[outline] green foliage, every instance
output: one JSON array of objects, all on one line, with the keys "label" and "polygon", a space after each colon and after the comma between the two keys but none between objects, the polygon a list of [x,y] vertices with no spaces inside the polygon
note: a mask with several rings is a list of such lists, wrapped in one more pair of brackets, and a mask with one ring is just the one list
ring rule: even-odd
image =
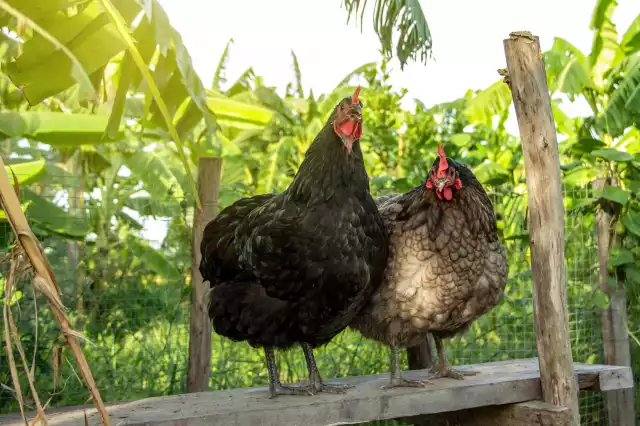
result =
[{"label": "green foliage", "polygon": [[49,200],[25,188],[21,192],[22,200],[30,201],[29,207],[26,213],[38,231],[44,232],[72,239],[84,239],[89,230],[87,220],[81,217],[76,217],[69,214]]},{"label": "green foliage", "polygon": [[591,152],[591,156],[602,158],[606,160],[620,162],[626,162],[631,161],[634,157],[627,152],[622,152],[612,148],[607,148],[609,149],[595,150]]},{"label": "green foliage", "polygon": [[[361,83],[366,116],[362,145],[374,195],[405,191],[423,184],[440,142],[449,156],[471,167],[490,194],[510,261],[509,287],[501,304],[447,346],[453,361],[466,363],[535,356],[526,189],[520,141],[504,129],[512,99],[508,86],[499,81],[484,90],[468,92],[458,99],[429,107],[418,101],[408,111],[399,106],[408,92],[391,85],[388,64],[392,27],[408,28],[409,17],[422,24],[401,35],[411,42],[397,52],[402,62],[430,50],[430,36],[417,2],[375,2],[376,28],[387,50],[381,62],[365,64],[347,75],[329,94],[304,93],[303,73],[292,51],[294,78],[281,96],[249,67],[236,81],[228,81],[225,72],[232,53],[232,40],[221,55],[210,88],[205,88],[194,72],[189,54],[157,2],[113,1],[125,23],[160,95],[155,97],[130,51],[116,43],[120,53],[76,51],[68,33],[104,40],[122,36],[94,0],[80,3],[64,0],[11,2],[24,13],[50,15],[45,28],[65,43],[87,69],[99,68],[89,76],[100,97],[88,99],[72,77],[35,82],[25,93],[47,97],[30,109],[5,75],[0,75],[2,152],[21,182],[23,208],[51,260],[76,326],[96,345],[84,346],[99,387],[108,401],[184,392],[190,295],[189,276],[194,195],[189,182],[201,156],[218,155],[224,158],[219,209],[244,196],[284,190],[291,182],[309,146],[339,99],[352,93],[356,77]],[[594,45],[588,55],[561,38],[544,55],[557,127],[567,216],[565,251],[574,358],[585,362],[601,362],[600,310],[608,305],[608,296],[599,289],[595,234],[595,214],[602,208],[614,215],[611,231],[616,240],[608,272],[610,284],[628,291],[630,332],[640,331],[640,182],[639,81],[636,77],[640,47],[640,16],[620,37],[610,20],[616,1],[598,1],[592,19]],[[388,350],[347,330],[317,354],[323,377],[377,373],[387,370]],[[260,352],[214,335],[211,386],[215,389],[262,385],[267,381]],[[0,52],[17,69],[21,61],[34,61],[32,72],[53,66],[41,52],[54,52],[37,33],[27,27],[20,40],[0,39]],[[67,362],[62,365],[63,390],[53,396],[53,406],[83,403],[87,397]],[[56,345],[35,351],[38,386],[53,392],[50,351],[58,350]],[[279,354],[284,381],[301,378],[305,373],[302,355],[293,351]],[[559,97],[585,98],[593,110],[589,117],[568,118]],[[58,331],[49,313],[41,308],[38,319],[40,342],[54,342]],[[24,313],[19,323],[27,353],[32,354],[35,346],[35,319]],[[10,303],[28,314],[36,307],[22,283]],[[9,225],[0,216],[0,245],[6,250],[13,240]],[[184,144],[186,159],[168,142],[175,139],[172,125]],[[349,14],[361,13],[367,3],[346,2]],[[597,178],[607,179],[602,192],[593,191],[590,184]],[[0,393],[2,409],[13,407],[12,399]],[[69,67],[70,59],[56,50],[57,60]],[[0,368],[0,383],[10,383],[4,369]],[[16,21],[5,17],[7,28],[18,29]],[[149,220],[156,234],[149,236]]]},{"label": "green foliage", "polygon": [[629,199],[630,193],[617,187],[611,186],[606,184],[602,193],[602,197],[607,200],[612,201],[621,205],[625,205]]},{"label": "green foliage", "polygon": [[45,162],[42,160],[35,160],[37,161],[22,162],[4,166],[7,173],[12,179],[14,174],[19,184],[24,185],[35,182],[40,178],[41,174],[45,172]]},{"label": "green foliage", "polygon": [[[60,4],[52,3],[45,6],[38,5],[34,0],[30,2],[15,2],[2,5],[2,9],[16,20],[27,23],[34,33],[32,38],[27,42],[28,48],[27,53],[20,55],[19,59],[8,64],[5,70],[16,86],[20,86],[28,99],[34,104],[77,82],[83,94],[95,97],[96,92],[88,73],[95,71],[100,67],[100,54],[108,59],[123,48],[119,40],[115,38],[98,40],[95,31],[83,31],[88,23],[96,18],[100,13],[95,4],[91,5],[67,20],[63,10],[74,3],[64,2]],[[88,43],[100,43],[100,47],[97,61],[87,55]],[[83,37],[80,43],[75,43],[75,52],[66,45],[81,33]],[[53,64],[66,72],[51,74],[49,66]],[[100,21],[94,30],[101,30]],[[48,62],[42,63],[41,58],[48,58]],[[104,31],[104,35],[111,35],[110,31]],[[84,60],[84,64],[79,60],[78,55]],[[54,18],[64,18],[63,22]],[[41,25],[34,21],[39,21]]]},{"label": "green foliage", "polygon": [[[53,146],[72,146],[101,143],[108,123],[108,117],[104,116],[85,114],[67,114],[60,112],[31,111],[27,112],[3,111],[0,115],[0,137],[8,138],[28,137]],[[112,139],[120,139],[124,137],[124,132],[120,130],[112,133]]]},{"label": "green foliage", "polygon": [[[419,0],[376,0],[374,4],[374,29],[381,42],[383,55],[388,59],[392,56],[394,31],[400,34],[396,44],[396,53],[402,69],[409,59],[415,61],[419,54],[421,62],[425,62],[431,53],[432,43],[431,34]],[[349,19],[354,15],[357,22],[359,13],[361,22],[366,8],[367,1],[353,0],[343,0],[343,4],[347,10]]]}]

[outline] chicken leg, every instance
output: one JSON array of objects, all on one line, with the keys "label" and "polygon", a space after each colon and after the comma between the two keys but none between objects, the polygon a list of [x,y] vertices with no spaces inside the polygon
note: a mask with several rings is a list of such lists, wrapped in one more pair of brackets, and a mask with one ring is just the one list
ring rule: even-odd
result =
[{"label": "chicken leg", "polygon": [[382,386],[382,390],[386,390],[398,387],[425,387],[432,382],[425,380],[416,380],[404,378],[402,377],[398,353],[399,349],[397,347],[391,346],[390,384]]},{"label": "chicken leg", "polygon": [[284,385],[280,383],[279,373],[276,362],[273,348],[264,346],[264,350],[269,377],[269,384],[270,398],[274,398],[278,395],[313,395],[308,387],[309,386],[291,385]]},{"label": "chicken leg", "polygon": [[450,367],[447,359],[441,337],[433,336],[434,338],[438,354],[438,362],[431,370],[430,378],[436,378],[447,377],[459,380],[463,380],[465,376],[473,376],[478,373],[475,371],[462,371],[456,370]]},{"label": "chicken leg", "polygon": [[309,384],[305,387],[313,394],[323,392],[339,394],[346,393],[347,389],[355,387],[352,385],[330,384],[322,382],[317,366],[311,345],[307,343],[303,343],[301,344],[307,364],[309,377]]}]

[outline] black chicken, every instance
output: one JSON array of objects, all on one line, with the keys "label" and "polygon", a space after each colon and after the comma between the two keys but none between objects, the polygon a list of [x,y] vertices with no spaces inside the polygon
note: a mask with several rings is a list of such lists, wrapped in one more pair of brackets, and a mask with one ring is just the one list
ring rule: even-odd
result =
[{"label": "black chicken", "polygon": [[487,194],[470,169],[446,156],[441,146],[425,182],[405,194],[387,195],[376,200],[389,234],[390,253],[384,279],[368,305],[361,311],[351,326],[367,337],[383,342],[391,347],[391,384],[387,387],[408,386],[424,386],[424,382],[401,378],[397,349],[415,346],[423,341],[429,333],[433,333],[440,361],[433,369],[431,377],[448,377],[460,379],[475,372],[459,372],[450,367],[446,358],[442,340],[467,330],[475,320],[489,311],[500,301],[507,283],[508,271],[505,249],[498,239],[497,226],[492,204]]},{"label": "black chicken", "polygon": [[[342,100],[334,109],[328,120],[311,145],[291,185],[281,195],[267,194],[239,200],[225,209],[205,227],[201,248],[202,258],[200,270],[204,279],[210,281],[209,315],[217,333],[237,341],[247,341],[251,346],[264,348],[269,376],[271,397],[281,394],[297,395],[321,392],[344,393],[349,386],[323,383],[314,360],[313,348],[325,344],[346,327],[369,299],[381,281],[387,258],[387,241],[383,223],[369,191],[369,183],[359,142],[362,131],[362,106],[358,87],[353,96]],[[280,381],[273,348],[288,348],[295,344],[301,345],[308,363],[309,385],[283,385]]]}]

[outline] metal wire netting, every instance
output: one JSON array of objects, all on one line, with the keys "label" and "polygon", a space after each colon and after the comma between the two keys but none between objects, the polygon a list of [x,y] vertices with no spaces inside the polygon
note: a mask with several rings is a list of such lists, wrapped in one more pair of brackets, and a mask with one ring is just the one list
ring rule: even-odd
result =
[{"label": "metal wire netting", "polygon": [[[109,402],[185,392],[186,384],[190,292],[187,284],[191,263],[190,225],[194,211],[180,197],[133,199],[106,201],[105,194],[78,199],[74,187],[42,186],[34,191],[36,201],[46,200],[59,210],[33,212],[33,205],[26,211],[34,231],[42,243],[63,291],[63,299],[75,327],[92,342],[84,344],[84,351],[104,400]],[[534,357],[536,352],[526,216],[526,196],[504,187],[491,193],[509,260],[509,281],[503,301],[465,334],[446,343],[451,364],[466,364]],[[603,361],[600,311],[594,303],[598,282],[597,257],[593,216],[580,208],[590,196],[589,190],[565,190],[565,254],[573,355],[576,362],[596,363]],[[18,291],[10,303],[26,354],[33,359],[40,398],[54,406],[85,404],[88,394],[73,369],[74,360],[63,348],[57,325],[40,297],[34,298],[26,276],[17,285]],[[315,354],[324,378],[388,372],[389,350],[351,331],[345,331]],[[231,342],[214,334],[210,388],[214,390],[266,385],[268,381],[262,353],[244,344]],[[580,396],[582,425],[598,425],[607,423],[602,393],[588,392]],[[278,353],[283,381],[305,379],[306,369],[301,350]],[[5,354],[3,350],[0,360],[0,411],[4,413],[18,410]],[[0,243],[5,251],[14,239],[7,222],[0,222]],[[150,215],[141,217],[127,207],[137,203],[137,210]],[[53,388],[55,372],[59,375],[57,389]],[[376,422],[380,425],[402,424],[398,422]],[[54,365],[54,359],[61,359],[60,365]],[[21,389],[29,389],[25,380]],[[69,212],[80,218],[70,218]]]}]

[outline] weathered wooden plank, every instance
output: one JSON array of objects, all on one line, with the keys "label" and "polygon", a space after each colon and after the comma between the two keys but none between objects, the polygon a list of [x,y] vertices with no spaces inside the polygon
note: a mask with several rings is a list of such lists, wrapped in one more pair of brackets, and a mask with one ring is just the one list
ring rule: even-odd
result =
[{"label": "weathered wooden plank", "polygon": [[416,426],[494,426],[498,425],[521,426],[568,426],[572,424],[572,416],[568,408],[555,406],[541,401],[530,401],[521,403],[497,406],[491,406],[431,415],[410,417],[401,419]]},{"label": "weathered wooden plank", "polygon": [[599,372],[598,382],[592,390],[598,390],[603,392],[627,389],[633,392],[633,388],[629,388],[628,383],[633,383],[633,376],[631,367],[627,366],[621,366],[626,368],[615,370],[608,370]]},{"label": "weathered wooden plank", "polygon": [[210,370],[212,325],[208,315],[205,296],[208,291],[208,283],[204,283],[198,267],[201,259],[200,246],[205,225],[214,218],[217,212],[218,197],[221,177],[222,159],[215,157],[203,157],[199,159],[198,176],[198,194],[202,208],[195,208],[192,232],[192,260],[191,273],[192,297],[189,342],[189,353],[187,377],[187,392],[199,392],[207,390],[210,376]]},{"label": "weathered wooden plank", "polygon": [[[340,379],[335,381],[357,385],[345,395],[320,394],[307,397],[281,396],[269,400],[267,387],[211,392],[193,393],[111,404],[108,409],[114,425],[167,425],[196,426],[205,425],[228,426],[278,426],[285,425],[318,426],[356,423],[380,419],[390,419],[455,411],[486,406],[510,404],[542,399],[538,361],[534,358],[457,367],[476,370],[480,374],[459,380],[445,378],[434,380],[432,385],[422,389],[401,388],[385,391],[380,389],[388,380],[388,373]],[[609,388],[616,385],[629,389],[633,386],[629,367],[575,364],[576,375],[587,378],[578,382],[591,388],[603,386]],[[53,426],[84,426],[84,414],[80,407],[48,411],[49,424]],[[20,425],[20,417],[14,416],[0,416],[0,425]],[[86,409],[90,425],[96,425],[99,421],[94,409]],[[406,372],[408,378],[425,377],[426,369]]]},{"label": "weathered wooden plank", "polygon": [[533,285],[534,316],[537,349],[540,365],[543,400],[554,405],[568,407],[572,414],[575,426],[580,425],[577,386],[574,376],[571,347],[565,277],[564,242],[564,211],[559,156],[556,131],[539,39],[526,32],[513,33],[504,42],[509,81],[518,122],[524,157],[525,173],[528,195],[531,262]]},{"label": "weathered wooden plank", "polygon": [[[604,358],[605,364],[631,366],[629,340],[625,326],[626,306],[626,299],[625,288],[621,285],[616,288],[612,288],[607,281],[610,255],[610,249],[616,246],[617,241],[611,241],[615,225],[612,221],[611,209],[603,205],[596,214],[596,231],[598,251],[599,275],[600,289],[609,296],[610,303],[608,307],[602,310],[602,326],[604,345]],[[619,390],[610,392],[606,395],[609,426],[622,426],[634,423],[635,416],[634,399],[634,390]],[[605,185],[617,186],[617,181],[610,179],[597,179],[592,186],[597,190],[603,190]]]}]

